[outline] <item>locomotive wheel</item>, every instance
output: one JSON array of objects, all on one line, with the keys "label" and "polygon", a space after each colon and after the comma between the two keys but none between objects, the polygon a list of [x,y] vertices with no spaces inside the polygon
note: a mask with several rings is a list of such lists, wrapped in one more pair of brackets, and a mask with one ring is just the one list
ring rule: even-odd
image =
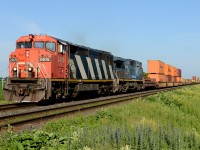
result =
[{"label": "locomotive wheel", "polygon": [[99,91],[97,92],[99,96],[100,95],[104,96],[108,95],[109,91],[108,87],[106,85],[102,85],[99,87]]},{"label": "locomotive wheel", "polygon": [[128,88],[129,88],[129,86],[125,84],[123,87],[123,91],[124,93],[127,92]]}]

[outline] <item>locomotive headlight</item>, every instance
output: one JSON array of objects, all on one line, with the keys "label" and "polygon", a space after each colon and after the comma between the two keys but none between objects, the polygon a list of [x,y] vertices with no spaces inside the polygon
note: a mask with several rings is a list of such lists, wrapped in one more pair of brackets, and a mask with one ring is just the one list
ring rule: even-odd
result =
[{"label": "locomotive headlight", "polygon": [[15,68],[14,66],[13,71],[16,72],[17,70],[16,66]]},{"label": "locomotive headlight", "polygon": [[33,70],[32,66],[31,68],[30,66],[28,69],[29,72],[32,72]]}]

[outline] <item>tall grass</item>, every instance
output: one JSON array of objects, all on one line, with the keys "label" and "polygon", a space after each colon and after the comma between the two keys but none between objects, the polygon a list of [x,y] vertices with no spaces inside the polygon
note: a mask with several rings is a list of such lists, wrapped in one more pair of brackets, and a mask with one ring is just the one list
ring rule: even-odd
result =
[{"label": "tall grass", "polygon": [[1,79],[0,82],[0,101],[3,100],[4,100],[3,94],[2,81]]},{"label": "tall grass", "polygon": [[53,147],[53,149],[127,149],[185,149],[200,149],[200,129],[199,120],[200,112],[199,108],[200,104],[200,86],[196,85],[168,92],[162,93],[132,102],[130,103],[103,109],[89,116],[79,115],[78,117],[69,119],[64,119],[46,124],[40,131],[27,132],[19,134],[8,133],[4,136],[0,136],[0,148],[6,149],[11,149],[24,148],[28,149],[32,148],[39,149],[49,149]]}]

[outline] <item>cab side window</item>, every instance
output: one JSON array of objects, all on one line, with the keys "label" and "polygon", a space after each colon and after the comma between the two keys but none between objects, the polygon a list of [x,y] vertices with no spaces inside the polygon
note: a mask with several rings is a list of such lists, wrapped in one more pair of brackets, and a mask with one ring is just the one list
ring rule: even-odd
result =
[{"label": "cab side window", "polygon": [[68,49],[66,44],[60,44],[59,42],[58,47],[58,52],[61,53],[65,53],[67,50]]}]

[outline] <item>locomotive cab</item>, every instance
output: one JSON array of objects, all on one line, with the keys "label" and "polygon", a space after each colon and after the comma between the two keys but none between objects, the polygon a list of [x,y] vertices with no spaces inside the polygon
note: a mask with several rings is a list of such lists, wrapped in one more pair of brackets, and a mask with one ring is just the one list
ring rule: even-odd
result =
[{"label": "locomotive cab", "polygon": [[40,36],[28,35],[30,36],[25,36],[18,39],[16,43],[16,50],[10,54],[10,64],[9,69],[10,73],[10,77],[21,78],[50,78],[52,75],[51,64],[52,66],[52,60],[56,54],[57,46],[57,42],[55,39],[51,38],[48,36]]},{"label": "locomotive cab", "polygon": [[19,38],[16,42],[16,47],[15,51],[10,54],[9,59],[9,76],[5,85],[4,90],[4,94],[6,99],[11,101],[30,102],[36,102],[51,97],[51,85],[50,78],[66,78],[66,68],[65,64],[66,60],[66,44],[60,43],[55,39],[49,36],[45,35],[34,35],[30,34],[29,36],[23,36]]}]

